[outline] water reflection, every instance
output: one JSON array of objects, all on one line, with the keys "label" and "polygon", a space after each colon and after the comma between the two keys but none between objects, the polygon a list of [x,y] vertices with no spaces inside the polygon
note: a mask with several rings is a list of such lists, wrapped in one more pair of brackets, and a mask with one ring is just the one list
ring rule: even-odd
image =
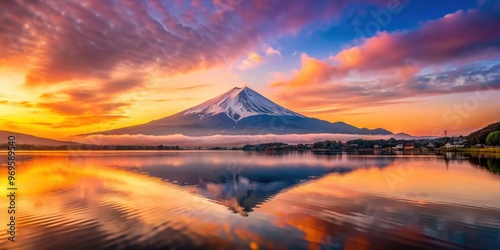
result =
[{"label": "water reflection", "polygon": [[[161,246],[182,246],[188,248],[212,248],[233,249],[239,245],[246,244],[246,240],[231,240],[219,237],[226,230],[232,231],[232,225],[224,223],[226,212],[215,204],[203,198],[191,195],[189,188],[179,186],[145,175],[119,169],[98,165],[99,159],[87,158],[80,161],[72,157],[56,157],[43,157],[20,163],[22,167],[19,173],[19,195],[18,238],[14,249],[102,249],[131,248],[154,249]],[[0,248],[10,245],[2,236]],[[237,229],[251,235],[244,227]],[[193,199],[200,208],[193,208]]]},{"label": "water reflection", "polygon": [[[134,152],[123,153],[119,152],[100,152],[92,154],[92,160],[94,164],[104,165],[147,174],[181,186],[198,186],[198,193],[210,199],[226,206],[233,212],[246,216],[257,206],[284,190],[313,179],[319,178],[330,173],[345,173],[359,168],[376,167],[382,168],[392,163],[395,158],[356,157],[349,155],[328,155],[314,156],[309,152],[296,152],[284,154],[276,154],[252,152],[234,152],[193,151],[189,152],[144,152],[140,153]],[[66,159],[73,162],[85,161],[88,157],[78,157],[70,154]]]},{"label": "water reflection", "polygon": [[470,163],[476,166],[478,166],[490,172],[495,174],[500,175],[500,159],[496,157],[489,155],[468,155],[468,159]]},{"label": "water reflection", "polygon": [[[307,152],[276,155],[235,151],[183,152],[92,152],[87,155],[62,153],[41,153],[26,155],[19,162],[19,240],[13,249],[105,249],[128,248],[155,249],[166,248],[189,249],[415,249],[427,248],[458,249],[468,248],[495,249],[500,243],[500,177],[476,167],[496,163],[488,158],[473,160],[464,155],[449,156],[447,162],[440,156],[314,155]],[[9,245],[4,237],[0,237],[0,250]],[[6,179],[6,171],[1,170],[0,178]],[[5,183],[0,183],[0,188],[5,190]],[[0,196],[0,203],[4,204],[5,198]]]}]

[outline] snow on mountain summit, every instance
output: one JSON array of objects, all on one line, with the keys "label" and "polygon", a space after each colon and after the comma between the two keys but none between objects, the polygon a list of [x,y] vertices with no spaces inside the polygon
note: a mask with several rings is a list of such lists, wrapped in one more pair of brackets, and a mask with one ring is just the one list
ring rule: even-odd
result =
[{"label": "snow on mountain summit", "polygon": [[221,95],[194,107],[184,111],[184,115],[191,114],[198,114],[200,117],[214,115],[224,113],[233,120],[237,121],[244,118],[257,115],[288,116],[295,116],[304,117],[304,116],[282,107],[266,98],[255,91],[247,87],[243,88],[238,88],[236,87]]}]

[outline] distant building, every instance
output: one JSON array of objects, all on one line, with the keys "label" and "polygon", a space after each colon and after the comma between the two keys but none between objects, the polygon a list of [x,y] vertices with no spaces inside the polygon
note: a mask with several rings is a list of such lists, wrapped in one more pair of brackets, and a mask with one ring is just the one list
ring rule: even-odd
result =
[{"label": "distant building", "polygon": [[414,149],[415,147],[414,143],[410,142],[407,142],[406,144],[405,142],[404,149]]},{"label": "distant building", "polygon": [[426,145],[427,148],[435,148],[435,145],[432,143],[428,143],[430,144]]},{"label": "distant building", "polygon": [[399,149],[403,149],[404,148],[403,144],[400,144],[396,145],[395,149],[398,150]]},{"label": "distant building", "polygon": [[378,149],[380,146],[377,144],[376,143],[373,147],[374,149]]},{"label": "distant building", "polygon": [[455,144],[447,143],[446,145],[445,143],[445,148],[449,149],[454,148],[461,148],[465,147],[465,145]]}]

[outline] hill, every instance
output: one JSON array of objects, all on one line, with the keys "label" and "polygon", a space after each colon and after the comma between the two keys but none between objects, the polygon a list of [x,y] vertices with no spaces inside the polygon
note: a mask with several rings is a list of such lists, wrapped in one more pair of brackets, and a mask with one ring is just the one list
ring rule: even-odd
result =
[{"label": "hill", "polygon": [[493,123],[481,129],[471,133],[466,138],[469,143],[474,144],[480,143],[481,144],[485,144],[488,134],[495,131],[500,131],[500,121],[496,123]]},{"label": "hill", "polygon": [[0,141],[0,145],[8,143],[7,142],[7,138],[10,136],[15,136],[15,140],[16,144],[42,145],[45,146],[53,146],[74,145],[79,145],[79,143],[72,142],[68,141],[62,141],[45,138],[38,137],[26,134],[0,130],[0,138],[3,138],[4,142]]}]

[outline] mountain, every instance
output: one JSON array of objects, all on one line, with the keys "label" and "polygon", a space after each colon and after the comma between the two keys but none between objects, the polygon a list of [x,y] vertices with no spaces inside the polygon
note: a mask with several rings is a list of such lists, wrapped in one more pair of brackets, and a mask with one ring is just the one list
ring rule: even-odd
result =
[{"label": "mountain", "polygon": [[500,131],[500,120],[499,122],[490,124],[487,126],[470,134],[466,137],[467,141],[472,144],[477,144],[477,143],[481,144],[485,144],[486,142],[486,137],[487,137],[489,133],[496,131]]},{"label": "mountain", "polygon": [[66,141],[61,141],[50,139],[38,137],[26,134],[0,130],[0,138],[5,138],[5,143],[7,143],[7,139],[6,138],[10,136],[14,136],[16,144],[26,144],[35,145],[52,146],[73,145],[78,145],[78,143]]},{"label": "mountain", "polygon": [[205,116],[211,116],[219,114],[226,114],[228,117],[236,122],[245,118],[252,116],[262,115],[277,116],[286,116],[305,117],[299,114],[282,107],[273,102],[251,89],[247,87],[245,88],[234,88],[227,92],[219,96],[187,110],[182,113],[185,115],[196,115],[201,118]]},{"label": "mountain", "polygon": [[143,124],[129,127],[95,133],[96,134],[132,134],[159,135],[180,134],[193,136],[216,135],[214,134],[229,135],[281,134],[333,133],[348,134],[361,134],[386,135],[392,133],[384,129],[379,128],[372,130],[365,128],[361,129],[342,122],[333,123],[319,119],[307,117],[285,108],[275,103],[248,87],[243,88],[234,88],[219,96],[179,113]]}]

